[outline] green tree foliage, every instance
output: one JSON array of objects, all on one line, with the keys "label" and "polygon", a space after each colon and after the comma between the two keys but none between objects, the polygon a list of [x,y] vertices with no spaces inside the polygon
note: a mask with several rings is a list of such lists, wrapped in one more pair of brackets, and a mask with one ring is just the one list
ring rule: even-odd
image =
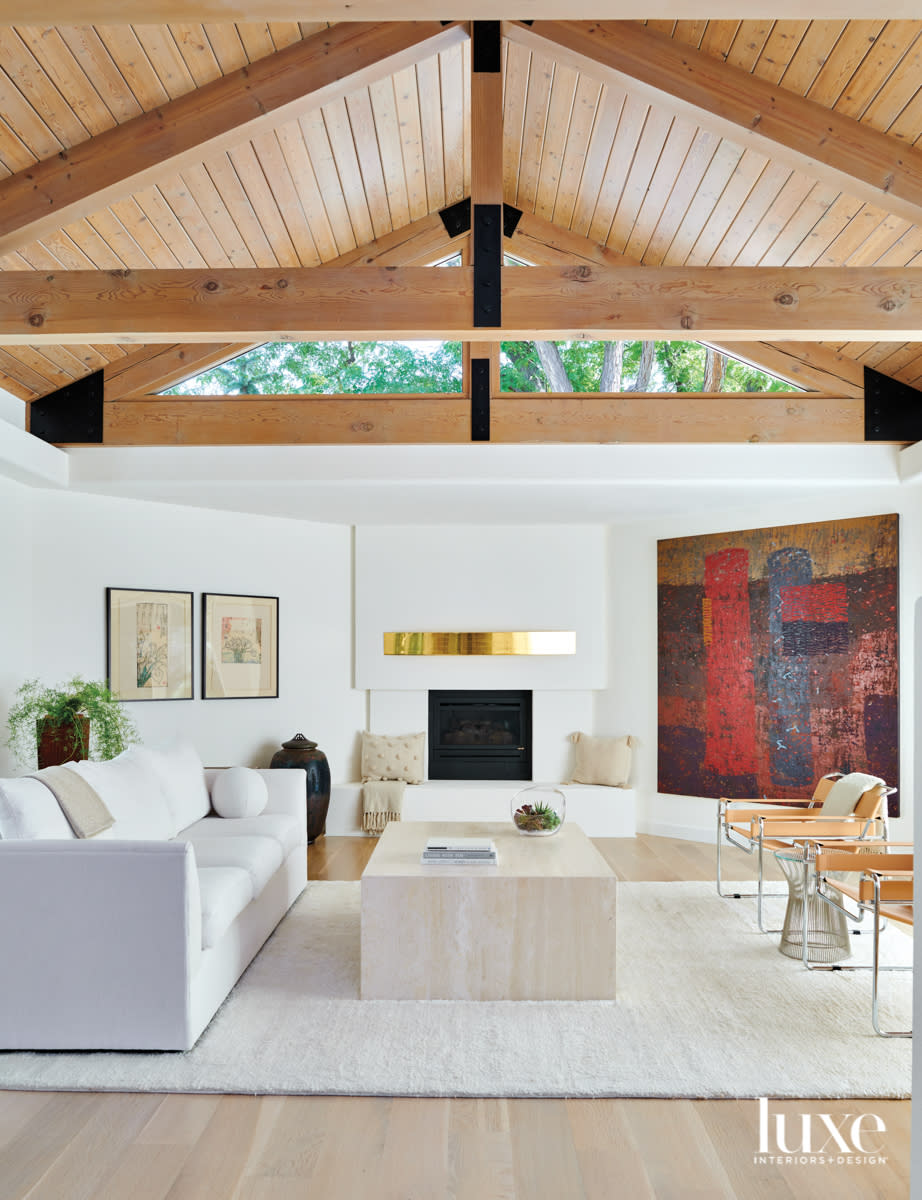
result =
[{"label": "green tree foliage", "polygon": [[295,342],[291,343],[267,343],[172,388],[166,394],[199,395],[382,393],[419,393],[460,392],[462,385],[461,343],[347,342]]},{"label": "green tree foliage", "polygon": [[[459,392],[462,386],[461,343],[411,342],[363,342],[267,343],[170,389],[166,394],[190,395],[420,393]],[[540,353],[536,342],[502,342],[501,347],[501,388],[506,392],[599,391],[606,343],[599,341],[543,342]],[[644,343],[640,341],[622,342],[621,391],[696,392],[703,390],[707,349],[697,342],[654,342],[649,386],[637,388]],[[728,359],[721,389],[726,392],[794,391],[799,389],[734,359]],[[540,355],[553,365],[559,386],[551,386]]]}]

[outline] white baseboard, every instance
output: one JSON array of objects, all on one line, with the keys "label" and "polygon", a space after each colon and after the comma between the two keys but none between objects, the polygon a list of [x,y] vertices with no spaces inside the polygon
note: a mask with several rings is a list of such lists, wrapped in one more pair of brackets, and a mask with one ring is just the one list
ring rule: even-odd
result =
[{"label": "white baseboard", "polygon": [[686,826],[660,822],[654,822],[637,819],[637,832],[649,835],[707,843],[711,845],[716,845],[716,835],[713,823],[705,827],[699,826]]}]

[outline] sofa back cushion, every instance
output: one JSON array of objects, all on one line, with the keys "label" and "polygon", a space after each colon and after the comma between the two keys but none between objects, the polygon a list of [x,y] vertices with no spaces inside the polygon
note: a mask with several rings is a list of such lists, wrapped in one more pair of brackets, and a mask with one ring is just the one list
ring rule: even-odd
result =
[{"label": "sofa back cushion", "polygon": [[171,837],[208,814],[211,810],[211,803],[205,780],[204,768],[197,752],[190,743],[178,743],[165,750],[142,749],[141,753],[151,773],[160,784],[170,815],[170,833]]},{"label": "sofa back cushion", "polygon": [[102,762],[84,761],[64,764],[83,778],[98,794],[114,818],[114,824],[96,836],[101,839],[138,840],[165,840],[172,836],[173,831],[170,811],[160,781],[151,769],[145,751],[139,747],[133,747],[111,760]]},{"label": "sofa back cushion", "polygon": [[32,839],[69,839],[73,837],[73,832],[54,795],[48,787],[39,780],[29,777],[0,779],[0,838],[5,840]]}]

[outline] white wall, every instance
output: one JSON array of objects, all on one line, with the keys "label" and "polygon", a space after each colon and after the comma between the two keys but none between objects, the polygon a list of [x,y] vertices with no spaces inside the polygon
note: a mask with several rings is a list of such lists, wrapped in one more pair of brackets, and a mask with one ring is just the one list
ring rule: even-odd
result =
[{"label": "white wall", "polygon": [[714,840],[715,804],[711,799],[665,795],[657,792],[657,539],[894,512],[901,513],[900,546],[900,797],[903,816],[891,825],[892,837],[911,839],[915,781],[914,692],[916,644],[912,614],[922,590],[922,488],[883,485],[871,495],[839,489],[797,503],[768,501],[746,508],[735,508],[722,517],[689,516],[609,529],[609,640],[611,651],[611,687],[596,699],[596,731],[600,733],[633,733],[636,738],[633,779],[638,798],[638,827],[645,832]]},{"label": "white wall", "polygon": [[[330,760],[334,780],[355,778],[357,734],[365,725],[364,698],[351,687],[351,534],[349,528],[69,493],[28,490],[33,542],[31,673],[52,684],[76,672],[92,679],[105,676],[105,590],[107,586],[193,591],[195,699],[191,701],[136,702],[128,706],[147,745],[165,744],[180,735],[193,741],[207,764],[266,765],[279,744],[300,731],[318,742]],[[278,595],[280,619],[279,699],[201,701],[201,592]],[[13,639],[22,623],[4,622],[4,644]],[[3,675],[21,676],[22,668]]]},{"label": "white wall", "polygon": [[33,533],[32,504],[38,493],[23,485],[0,477],[0,776],[12,773],[15,769],[11,758],[3,745],[6,739],[6,719],[16,688],[32,673],[30,657],[32,638],[32,551]]},{"label": "white wall", "polygon": [[[533,778],[560,781],[568,776],[571,754],[568,734],[592,728],[594,691],[607,685],[606,544],[603,526],[450,526],[360,527],[356,532],[356,684],[369,690],[369,728],[376,732],[394,734],[427,729],[429,688],[513,688],[533,691]],[[409,657],[383,655],[383,632],[412,631],[571,630],[576,632],[576,654],[559,656]]]}]

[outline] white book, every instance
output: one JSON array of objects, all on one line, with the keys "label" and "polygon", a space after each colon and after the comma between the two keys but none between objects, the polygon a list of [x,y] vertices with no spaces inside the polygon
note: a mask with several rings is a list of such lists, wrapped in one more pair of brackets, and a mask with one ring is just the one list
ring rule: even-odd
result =
[{"label": "white book", "polygon": [[479,853],[496,854],[495,844],[492,839],[471,837],[437,837],[428,839],[426,846],[426,851],[454,852],[459,853],[474,852]]},{"label": "white book", "polygon": [[442,854],[431,856],[424,852],[421,857],[421,865],[454,865],[477,866],[496,866],[498,861],[496,856],[447,856]]}]

